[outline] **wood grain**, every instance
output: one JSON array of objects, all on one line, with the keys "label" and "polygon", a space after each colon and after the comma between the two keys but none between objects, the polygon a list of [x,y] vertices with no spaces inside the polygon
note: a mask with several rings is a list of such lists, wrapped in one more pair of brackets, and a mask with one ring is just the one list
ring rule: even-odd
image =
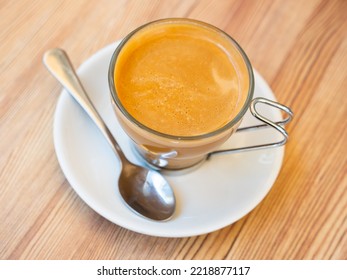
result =
[{"label": "wood grain", "polygon": [[[346,177],[347,107],[346,91],[347,85],[347,2],[342,0],[325,0],[291,1],[280,0],[186,1],[134,1],[79,0],[75,1],[2,1],[0,3],[0,129],[0,259],[347,259],[347,181]],[[278,100],[290,106],[296,114],[293,122],[287,127],[290,135],[281,172],[270,193],[253,211],[235,223],[216,232],[188,238],[161,238],[147,236],[132,232],[109,222],[90,209],[74,192],[63,175],[54,152],[52,129],[54,111],[61,88],[43,67],[41,62],[43,51],[58,46],[67,50],[76,67],[98,50],[122,37],[143,23],[164,17],[188,17],[208,22],[226,31],[240,43],[249,56],[254,67],[263,75],[275,92]]]}]

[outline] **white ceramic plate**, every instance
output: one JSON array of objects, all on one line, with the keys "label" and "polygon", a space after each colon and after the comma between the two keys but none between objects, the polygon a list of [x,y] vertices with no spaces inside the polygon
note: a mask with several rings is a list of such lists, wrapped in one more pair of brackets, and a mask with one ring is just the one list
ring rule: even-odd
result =
[{"label": "white ceramic plate", "polygon": [[[261,202],[272,186],[279,172],[284,152],[284,147],[253,152],[249,152],[231,155],[217,155],[188,172],[178,172],[165,175],[175,192],[177,203],[177,209],[173,218],[165,222],[155,222],[139,216],[128,209],[121,199],[118,189],[117,183],[120,170],[120,163],[96,127],[75,101],[63,90],[56,108],[54,123],[54,142],[57,156],[62,169],[68,181],[82,200],[98,213],[115,224],[136,232],[154,236],[171,237],[183,237],[203,234],[217,230],[233,223],[248,213]],[[108,85],[108,67],[111,56],[118,43],[106,47],[95,54],[82,64],[78,71],[80,77],[91,99],[124,151],[128,158],[135,163],[143,164],[135,155],[131,148],[129,139],[123,131],[116,118],[111,107]],[[234,135],[223,147],[228,147],[247,144],[245,142],[261,143],[269,138],[269,132],[266,130]],[[259,74],[255,71],[255,96],[261,96],[275,100],[273,93]],[[273,119],[281,119],[281,114],[277,110],[268,108],[264,112]],[[241,126],[252,124],[256,122],[251,115],[247,113]]]}]

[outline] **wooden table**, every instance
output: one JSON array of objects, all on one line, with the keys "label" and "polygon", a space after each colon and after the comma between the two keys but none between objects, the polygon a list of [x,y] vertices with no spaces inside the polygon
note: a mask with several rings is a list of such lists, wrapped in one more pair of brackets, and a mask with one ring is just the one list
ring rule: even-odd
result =
[{"label": "wooden table", "polygon": [[[290,1],[281,0],[189,1],[127,1],[85,0],[69,1],[35,0],[29,1],[0,1],[0,78],[0,259],[347,259],[347,182],[346,178],[347,60],[347,1],[324,0]],[[62,173],[55,154],[52,131],[54,111],[61,88],[45,69],[41,62],[44,51],[58,46],[67,50],[75,66],[79,65],[99,49],[123,37],[129,32],[143,23],[165,17],[188,17],[208,22],[226,31],[240,43],[248,54],[253,65],[266,79],[276,94],[279,101],[290,106],[295,113],[295,118],[287,128],[290,135],[281,172],[269,194],[254,210],[237,222],[222,229],[205,235],[186,238],[164,238],[142,235],[120,227],[103,218],[86,205],[72,189]]]}]

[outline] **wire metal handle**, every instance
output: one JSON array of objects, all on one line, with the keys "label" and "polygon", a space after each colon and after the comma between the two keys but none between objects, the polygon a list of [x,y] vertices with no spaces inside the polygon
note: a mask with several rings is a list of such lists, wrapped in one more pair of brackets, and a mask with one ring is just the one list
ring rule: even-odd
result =
[{"label": "wire metal handle", "polygon": [[[291,121],[293,117],[293,113],[290,108],[277,102],[265,98],[260,97],[252,99],[250,106],[250,111],[254,117],[263,122],[262,124],[240,128],[235,132],[241,132],[254,130],[263,128],[267,128],[272,127],[278,132],[282,134],[283,138],[281,141],[256,145],[235,148],[229,149],[217,150],[209,153],[207,158],[213,155],[219,154],[230,153],[234,153],[250,151],[258,150],[268,148],[272,148],[282,146],[287,142],[289,136],[287,132],[283,126]],[[274,122],[262,115],[257,111],[256,106],[259,102],[281,110],[286,113],[286,117],[283,121]]]}]

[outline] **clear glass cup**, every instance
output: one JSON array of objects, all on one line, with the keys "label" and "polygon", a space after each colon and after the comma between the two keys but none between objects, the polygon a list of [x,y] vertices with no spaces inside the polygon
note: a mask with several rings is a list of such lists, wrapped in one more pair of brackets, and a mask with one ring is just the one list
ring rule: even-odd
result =
[{"label": "clear glass cup", "polygon": [[[158,168],[173,169],[181,169],[190,167],[202,161],[213,151],[214,151],[230,137],[237,129],[241,122],[244,115],[251,105],[254,91],[254,78],[251,64],[245,53],[236,41],[223,31],[213,26],[199,21],[188,19],[164,19],[143,25],[132,32],[123,39],[116,49],[111,59],[109,67],[109,84],[113,109],[122,127],[128,135],[133,141],[135,149],[147,162],[150,165]],[[132,116],[123,105],[120,100],[117,93],[115,81],[115,69],[117,61],[122,50],[133,37],[143,30],[155,27],[155,25],[166,24],[181,24],[179,23],[197,25],[211,32],[217,36],[223,37],[222,43],[222,47],[232,59],[233,64],[239,74],[238,78],[239,86],[239,102],[231,120],[223,126],[215,130],[204,134],[188,136],[180,136],[167,134],[151,129]],[[242,148],[246,150],[250,147]]]}]

